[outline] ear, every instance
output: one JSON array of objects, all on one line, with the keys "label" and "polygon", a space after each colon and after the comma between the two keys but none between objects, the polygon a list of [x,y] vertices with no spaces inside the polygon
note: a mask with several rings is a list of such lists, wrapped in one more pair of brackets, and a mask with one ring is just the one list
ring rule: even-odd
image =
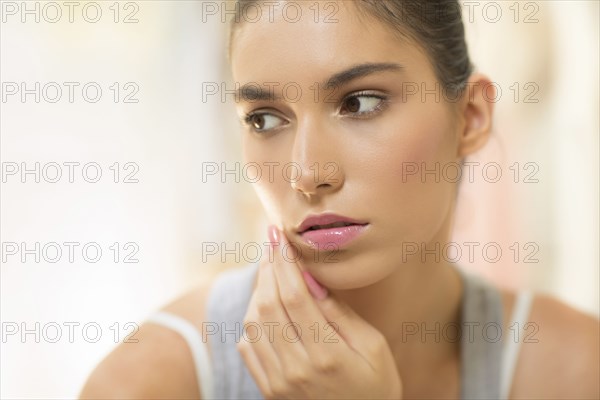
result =
[{"label": "ear", "polygon": [[462,158],[475,152],[486,144],[491,133],[494,104],[497,99],[496,87],[492,83],[486,76],[478,73],[474,73],[469,78],[463,94],[460,113],[464,122],[463,129],[460,133],[458,151],[458,156]]}]

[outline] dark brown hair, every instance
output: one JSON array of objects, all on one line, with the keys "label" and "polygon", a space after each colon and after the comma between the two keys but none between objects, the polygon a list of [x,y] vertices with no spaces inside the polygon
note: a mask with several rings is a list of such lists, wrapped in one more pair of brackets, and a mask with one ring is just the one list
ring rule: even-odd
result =
[{"label": "dark brown hair", "polygon": [[[354,5],[361,15],[372,17],[383,22],[393,29],[401,37],[411,40],[423,48],[433,66],[436,76],[440,83],[448,92],[458,94],[464,87],[473,70],[473,66],[470,60],[465,39],[461,8],[457,0],[354,0],[350,2]],[[257,0],[236,0],[236,14],[231,23],[230,44],[234,34],[235,27],[244,19],[242,17],[249,6],[256,6]]]}]

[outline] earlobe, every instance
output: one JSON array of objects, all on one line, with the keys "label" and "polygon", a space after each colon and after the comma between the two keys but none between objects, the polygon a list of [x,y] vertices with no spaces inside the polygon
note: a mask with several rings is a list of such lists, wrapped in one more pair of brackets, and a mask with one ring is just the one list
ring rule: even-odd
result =
[{"label": "earlobe", "polygon": [[495,88],[487,77],[481,74],[473,74],[469,79],[463,96],[465,96],[461,112],[463,113],[464,126],[459,141],[458,156],[462,158],[477,151],[486,144],[491,134],[494,104],[490,99],[496,99]]}]

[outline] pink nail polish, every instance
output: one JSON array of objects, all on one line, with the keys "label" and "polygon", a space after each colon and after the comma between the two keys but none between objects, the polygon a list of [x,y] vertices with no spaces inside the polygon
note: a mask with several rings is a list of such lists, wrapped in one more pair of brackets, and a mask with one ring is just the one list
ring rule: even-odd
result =
[{"label": "pink nail polish", "polygon": [[319,300],[321,300],[327,297],[328,293],[327,289],[318,283],[311,274],[307,271],[302,271],[303,276],[309,290],[313,296]]},{"label": "pink nail polish", "polygon": [[279,244],[279,233],[275,225],[269,225],[268,230],[268,236],[271,243],[271,246],[275,246]]}]

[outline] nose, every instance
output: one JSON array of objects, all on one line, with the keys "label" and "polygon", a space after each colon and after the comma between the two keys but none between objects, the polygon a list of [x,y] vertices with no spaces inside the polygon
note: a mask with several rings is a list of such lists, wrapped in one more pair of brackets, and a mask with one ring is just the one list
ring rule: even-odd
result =
[{"label": "nose", "polygon": [[339,146],[335,145],[339,139],[332,130],[327,128],[326,124],[319,124],[315,119],[307,118],[299,122],[295,135],[292,156],[292,162],[294,166],[294,176],[290,176],[290,182],[292,189],[310,200],[335,192],[343,186],[344,174],[339,155]]}]

